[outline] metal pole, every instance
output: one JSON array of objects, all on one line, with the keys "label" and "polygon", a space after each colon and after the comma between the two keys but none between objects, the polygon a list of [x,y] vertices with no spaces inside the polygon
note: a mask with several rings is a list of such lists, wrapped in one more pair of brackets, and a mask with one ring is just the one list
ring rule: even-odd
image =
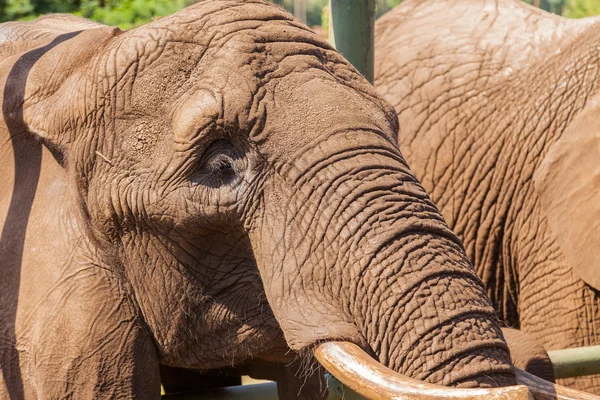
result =
[{"label": "metal pole", "polygon": [[299,19],[305,23],[307,22],[307,0],[294,0],[294,16]]},{"label": "metal pole", "polygon": [[371,82],[373,82],[374,74],[374,37],[375,15],[375,0],[330,0],[329,38],[333,46],[349,61],[356,67],[361,74]]},{"label": "metal pole", "polygon": [[555,378],[565,378],[591,375],[600,373],[600,346],[583,347],[549,351],[547,352],[552,362]]}]

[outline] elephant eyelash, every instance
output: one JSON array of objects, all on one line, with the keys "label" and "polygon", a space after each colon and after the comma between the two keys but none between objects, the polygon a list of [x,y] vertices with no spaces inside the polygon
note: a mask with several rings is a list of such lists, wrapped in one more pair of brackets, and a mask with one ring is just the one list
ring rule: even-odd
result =
[{"label": "elephant eyelash", "polygon": [[200,160],[198,173],[194,179],[195,182],[210,187],[217,187],[232,183],[237,176],[235,166],[236,162],[240,157],[236,152],[232,144],[228,140],[220,139],[211,143],[206,149]]},{"label": "elephant eyelash", "polygon": [[206,168],[210,175],[214,174],[219,173],[233,172],[233,162],[232,158],[225,154],[219,154],[207,161]]}]

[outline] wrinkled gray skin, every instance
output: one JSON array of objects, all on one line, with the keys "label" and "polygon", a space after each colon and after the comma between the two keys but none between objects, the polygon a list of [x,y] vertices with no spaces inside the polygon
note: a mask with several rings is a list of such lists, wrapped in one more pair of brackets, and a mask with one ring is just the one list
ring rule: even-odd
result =
[{"label": "wrinkled gray skin", "polygon": [[[287,362],[320,341],[338,339],[356,342],[392,369],[429,382],[465,386],[515,384],[508,354],[494,311],[459,242],[404,162],[397,146],[397,119],[393,110],[355,70],[325,42],[278,7],[265,1],[209,0],[126,33],[68,16],[51,16],[34,22],[0,24],[0,81],[2,105],[0,158],[2,229],[0,241],[0,398],[158,398],[160,365],[205,369],[242,364],[248,359]],[[283,395],[296,398],[298,390]]]},{"label": "wrinkled gray skin", "polygon": [[[599,149],[600,115],[598,91],[600,24],[597,19],[569,20],[538,10],[518,0],[493,0],[417,1],[409,0],[378,20],[376,30],[376,88],[395,108],[399,116],[399,142],[408,163],[440,209],[449,225],[462,241],[501,318],[511,326],[530,334],[547,350],[600,344],[600,271],[597,264],[600,238],[597,227],[599,222],[600,158]],[[585,390],[600,393],[600,376],[558,381]]]}]

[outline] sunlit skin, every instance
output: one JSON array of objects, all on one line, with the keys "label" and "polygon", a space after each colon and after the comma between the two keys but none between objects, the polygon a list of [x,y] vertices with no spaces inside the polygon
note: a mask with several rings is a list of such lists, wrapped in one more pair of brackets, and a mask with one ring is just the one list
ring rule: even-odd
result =
[{"label": "sunlit skin", "polygon": [[[600,276],[597,265],[600,236],[597,232],[600,164],[598,135],[600,116],[598,89],[600,66],[597,49],[600,42],[600,18],[569,20],[534,8],[519,0],[443,1],[416,1],[408,0],[379,20],[376,29],[376,88],[398,111],[400,125],[399,144],[411,168],[442,212],[449,225],[462,241],[500,316],[509,326],[521,329],[547,350],[595,345],[600,344]],[[558,381],[582,390],[600,393],[600,377],[590,376]]]}]

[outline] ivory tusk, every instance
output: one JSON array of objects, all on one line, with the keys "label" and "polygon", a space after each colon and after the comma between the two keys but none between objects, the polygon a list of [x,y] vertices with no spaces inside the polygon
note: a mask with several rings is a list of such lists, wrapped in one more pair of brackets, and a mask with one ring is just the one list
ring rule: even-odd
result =
[{"label": "ivory tusk", "polygon": [[528,387],[533,394],[535,400],[600,400],[600,396],[554,384],[550,382],[535,376],[527,372],[517,368],[514,369],[519,383]]},{"label": "ivory tusk", "polygon": [[[533,399],[527,387],[522,385],[489,389],[485,388],[473,389],[450,388],[427,383],[406,377],[393,371],[373,359],[355,344],[347,342],[326,342],[316,347],[315,356],[324,367],[341,382],[365,398],[375,400],[408,400],[449,399],[503,399],[520,400]],[[589,397],[589,399],[600,399],[596,397]]]}]

